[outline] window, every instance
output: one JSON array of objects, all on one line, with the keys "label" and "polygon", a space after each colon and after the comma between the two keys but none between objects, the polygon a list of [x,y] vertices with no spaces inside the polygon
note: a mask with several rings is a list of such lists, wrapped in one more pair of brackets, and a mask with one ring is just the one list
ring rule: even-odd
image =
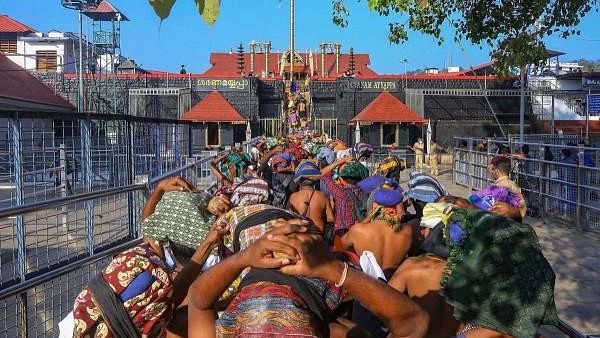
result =
[{"label": "window", "polygon": [[40,72],[57,72],[57,55],[56,51],[47,50],[45,51],[41,50],[36,52],[36,70]]},{"label": "window", "polygon": [[0,42],[0,52],[5,53],[17,53],[17,40],[15,39],[1,39]]},{"label": "window", "polygon": [[205,131],[206,135],[206,145],[209,146],[220,145],[220,127],[219,123],[208,123],[207,122]]},{"label": "window", "polygon": [[396,124],[382,124],[381,127],[381,145],[383,146],[387,146],[391,145],[398,144],[398,125]]}]

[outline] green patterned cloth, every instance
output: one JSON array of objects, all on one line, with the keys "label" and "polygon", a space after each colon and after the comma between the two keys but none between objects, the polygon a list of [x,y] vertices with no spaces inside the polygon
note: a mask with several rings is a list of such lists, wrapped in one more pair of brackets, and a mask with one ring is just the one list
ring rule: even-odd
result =
[{"label": "green patterned cloth", "polygon": [[357,179],[359,182],[369,176],[369,171],[364,165],[357,161],[352,161],[347,164],[341,168],[340,173],[340,177],[345,178]]},{"label": "green patterned cloth", "polygon": [[458,210],[450,217],[446,234],[450,247],[447,269],[442,279],[442,292],[448,303],[454,307],[454,315],[457,319],[491,329],[519,338],[534,337],[539,326],[543,324],[553,325],[558,321],[554,300],[554,291],[555,275],[550,265],[543,255],[534,229],[529,225],[516,222],[478,210]]},{"label": "green patterned cloth", "polygon": [[194,249],[205,239],[216,217],[207,212],[207,207],[212,195],[206,192],[195,193],[191,192],[165,192],[156,207],[155,212],[142,223],[142,232],[144,236],[160,241],[168,239],[173,242]]}]

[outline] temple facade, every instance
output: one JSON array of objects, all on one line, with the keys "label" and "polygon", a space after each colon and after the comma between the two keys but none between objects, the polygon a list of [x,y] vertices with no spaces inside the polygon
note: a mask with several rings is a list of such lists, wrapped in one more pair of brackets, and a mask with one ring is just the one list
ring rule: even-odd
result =
[{"label": "temple facade", "polygon": [[[287,134],[291,122],[298,128],[306,127],[349,142],[354,142],[359,131],[362,141],[378,146],[401,146],[412,144],[419,137],[423,137],[428,123],[439,144],[451,144],[453,136],[493,137],[518,130],[519,104],[518,90],[514,86],[515,79],[499,79],[488,64],[466,70],[441,71],[424,74],[379,74],[370,68],[370,55],[362,53],[343,52],[338,44],[322,45],[319,53],[295,53],[291,67],[289,53],[271,52],[270,43],[251,43],[249,52],[211,53],[209,69],[200,74],[181,74],[148,70],[143,74],[90,74],[85,76],[86,111],[101,113],[117,113],[160,118],[178,118],[194,122],[193,140],[195,149],[222,147],[243,141],[250,135],[278,136]],[[75,102],[77,90],[77,78],[75,74],[48,74],[38,73],[38,77],[56,90]],[[527,126],[532,125],[531,114],[527,113]],[[172,96],[178,94],[184,90],[190,91],[184,96]],[[356,119],[367,107],[370,112]],[[370,121],[372,116],[379,116],[379,120]],[[402,120],[408,114],[411,118]]]}]

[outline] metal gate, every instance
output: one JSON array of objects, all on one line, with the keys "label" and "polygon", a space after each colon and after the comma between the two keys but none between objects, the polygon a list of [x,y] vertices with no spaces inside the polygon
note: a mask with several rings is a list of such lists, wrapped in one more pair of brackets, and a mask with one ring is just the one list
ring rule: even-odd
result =
[{"label": "metal gate", "polygon": [[268,137],[275,137],[280,136],[281,124],[281,119],[279,118],[261,118],[259,119],[260,127],[260,134],[265,136]]},{"label": "metal gate", "polygon": [[313,122],[313,129],[322,134],[326,134],[333,139],[337,138],[337,118],[315,118]]}]

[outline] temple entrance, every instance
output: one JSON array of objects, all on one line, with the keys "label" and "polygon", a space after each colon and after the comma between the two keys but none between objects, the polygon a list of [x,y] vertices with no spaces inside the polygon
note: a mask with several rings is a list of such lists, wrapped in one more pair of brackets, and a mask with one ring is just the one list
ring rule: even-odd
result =
[{"label": "temple entrance", "polygon": [[233,124],[233,139],[234,143],[243,143],[246,139],[246,124],[236,123],[238,124]]}]

